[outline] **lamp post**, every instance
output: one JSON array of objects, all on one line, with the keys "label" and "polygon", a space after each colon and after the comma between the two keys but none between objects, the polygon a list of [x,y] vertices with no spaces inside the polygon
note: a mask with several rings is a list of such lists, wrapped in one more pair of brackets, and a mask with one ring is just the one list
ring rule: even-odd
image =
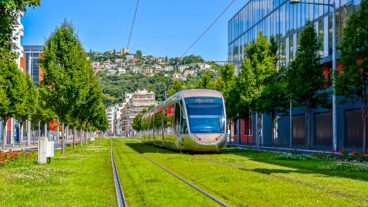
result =
[{"label": "lamp post", "polygon": [[333,141],[333,148],[336,152],[337,148],[337,111],[336,107],[337,107],[336,101],[335,84],[336,64],[336,7],[335,0],[332,0],[332,3],[324,3],[312,2],[308,2],[297,0],[290,0],[290,4],[299,4],[297,3],[306,4],[317,5],[328,6],[332,8],[332,14],[333,12],[332,19],[332,25],[333,29],[332,34],[332,62],[333,74],[332,85],[333,89],[332,106],[332,115]]}]

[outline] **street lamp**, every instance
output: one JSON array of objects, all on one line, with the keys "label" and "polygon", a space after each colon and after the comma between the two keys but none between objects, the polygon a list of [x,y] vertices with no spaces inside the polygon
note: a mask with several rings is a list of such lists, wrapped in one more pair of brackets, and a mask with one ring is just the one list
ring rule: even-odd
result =
[{"label": "street lamp", "polygon": [[290,4],[299,4],[297,3],[306,4],[317,5],[328,6],[332,8],[332,14],[333,12],[332,19],[332,25],[333,29],[332,34],[332,58],[333,76],[332,87],[333,87],[332,108],[332,117],[333,121],[332,125],[333,129],[333,148],[336,152],[337,148],[337,119],[336,102],[335,83],[336,63],[336,7],[335,0],[332,0],[333,3],[324,3],[312,2],[308,2],[297,0],[290,0]]}]

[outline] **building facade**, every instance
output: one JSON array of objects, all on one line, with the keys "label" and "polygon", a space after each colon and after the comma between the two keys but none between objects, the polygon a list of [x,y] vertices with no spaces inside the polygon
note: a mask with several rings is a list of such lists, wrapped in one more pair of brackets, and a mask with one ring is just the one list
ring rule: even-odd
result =
[{"label": "building facade", "polygon": [[[248,43],[255,40],[261,30],[263,31],[263,34],[269,38],[273,36],[279,44],[279,65],[286,65],[295,58],[298,41],[299,33],[305,26],[307,22],[313,22],[321,42],[320,54],[325,62],[331,61],[332,47],[332,16],[331,14],[332,8],[328,6],[304,4],[290,4],[288,0],[250,0],[247,4],[230,19],[228,23],[228,57],[230,62],[239,65],[245,54],[245,48]],[[334,0],[337,8],[336,17],[336,36],[338,43],[341,39],[343,30],[345,26],[347,16],[353,11],[355,5],[359,5],[359,0]],[[328,3],[328,0],[310,0],[310,2]]]},{"label": "building facade", "polygon": [[155,96],[154,92],[150,92],[146,90],[139,90],[131,94],[126,94],[125,103],[121,113],[122,113],[122,131],[124,136],[129,136],[133,135],[135,131],[132,127],[132,124],[135,117],[137,115],[150,106],[155,104]]},{"label": "building facade", "polygon": [[24,48],[23,56],[21,60],[21,65],[24,71],[25,72],[29,74],[31,76],[34,83],[37,84],[41,81],[43,77],[43,73],[38,64],[41,57],[41,55],[43,51],[43,46],[33,45],[35,46],[26,46],[22,47]]},{"label": "building facade", "polygon": [[[321,43],[320,54],[322,58],[321,63],[321,68],[326,71],[331,68],[332,52],[332,8],[328,6],[307,4],[290,4],[290,0],[249,0],[247,4],[236,13],[228,22],[228,61],[237,66],[237,73],[240,72],[240,64],[245,56],[245,49],[248,43],[254,41],[261,30],[268,39],[274,37],[278,44],[278,58],[277,67],[286,66],[295,58],[298,45],[298,41],[299,35],[308,22],[313,23]],[[266,146],[274,146],[298,148],[307,148],[308,144],[305,117],[303,108],[291,108],[289,115],[285,116],[281,115],[277,116],[275,127],[272,127],[272,121],[267,114],[262,114],[262,128],[261,145]],[[359,105],[351,103],[337,106],[337,145],[338,149],[346,148],[349,149],[362,149],[362,137],[363,127]],[[330,109],[319,108],[314,110],[311,119],[312,124],[311,129],[312,138],[311,145],[313,149],[332,149],[332,114]],[[359,5],[360,0],[307,0],[305,2],[323,3],[327,4],[335,1],[336,7],[336,34],[337,44],[341,41],[342,33],[348,17]],[[256,144],[256,124],[254,115],[248,119],[239,121],[232,126],[232,132],[235,138],[235,142],[241,144]],[[272,133],[277,135],[272,139]],[[338,63],[337,68],[342,66]]]}]

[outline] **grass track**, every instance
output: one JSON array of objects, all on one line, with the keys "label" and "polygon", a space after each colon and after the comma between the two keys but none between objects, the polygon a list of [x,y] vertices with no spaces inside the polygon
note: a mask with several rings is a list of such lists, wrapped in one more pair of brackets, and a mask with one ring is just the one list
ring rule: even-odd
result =
[{"label": "grass track", "polygon": [[141,206],[207,206],[219,206],[215,202],[198,192],[182,182],[145,159],[140,155],[123,144],[121,140],[115,139],[113,141],[113,145],[116,163],[125,196],[128,207]]},{"label": "grass track", "polygon": [[11,206],[11,207],[18,206],[117,206],[111,165],[109,143],[109,139],[99,139],[88,146],[78,147],[77,152],[73,153],[69,147],[64,155],[60,155],[59,150],[56,155],[52,160],[51,164],[39,165],[33,165],[25,167],[0,168],[0,207]]},{"label": "grass track", "polygon": [[[224,154],[200,155],[193,156],[181,154],[158,148],[141,144],[136,142],[127,142],[130,146],[143,153],[173,171],[196,184],[226,202],[236,206],[368,206],[367,198],[368,192],[368,182],[364,180],[365,176],[364,172],[348,173],[344,171],[334,170],[328,174],[328,167],[331,163],[327,162],[313,161],[288,161],[272,160],[272,153],[263,153],[233,150],[226,151]],[[227,162],[243,169],[211,162],[200,158],[206,158],[215,159],[222,162]],[[351,179],[355,176],[360,179]]]}]

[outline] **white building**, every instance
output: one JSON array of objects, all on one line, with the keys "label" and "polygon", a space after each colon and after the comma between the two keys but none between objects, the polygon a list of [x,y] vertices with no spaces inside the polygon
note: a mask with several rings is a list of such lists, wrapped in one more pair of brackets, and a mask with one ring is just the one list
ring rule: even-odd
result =
[{"label": "white building", "polygon": [[173,66],[165,66],[164,69],[164,71],[168,72],[173,71]]},{"label": "white building", "polygon": [[188,68],[190,67],[187,65],[180,65],[178,68],[180,72],[182,72]]},{"label": "white building", "polygon": [[117,70],[118,74],[126,74],[126,69],[121,67],[118,67]]},{"label": "white building", "polygon": [[18,57],[17,57],[16,61],[20,69],[20,61],[22,57],[23,53],[23,47],[21,44],[21,39],[23,38],[24,34],[24,27],[21,22],[21,19],[23,15],[23,13],[20,13],[19,18],[18,16],[17,23],[18,25],[14,28],[13,35],[13,39],[11,42],[12,50],[17,53]]}]

